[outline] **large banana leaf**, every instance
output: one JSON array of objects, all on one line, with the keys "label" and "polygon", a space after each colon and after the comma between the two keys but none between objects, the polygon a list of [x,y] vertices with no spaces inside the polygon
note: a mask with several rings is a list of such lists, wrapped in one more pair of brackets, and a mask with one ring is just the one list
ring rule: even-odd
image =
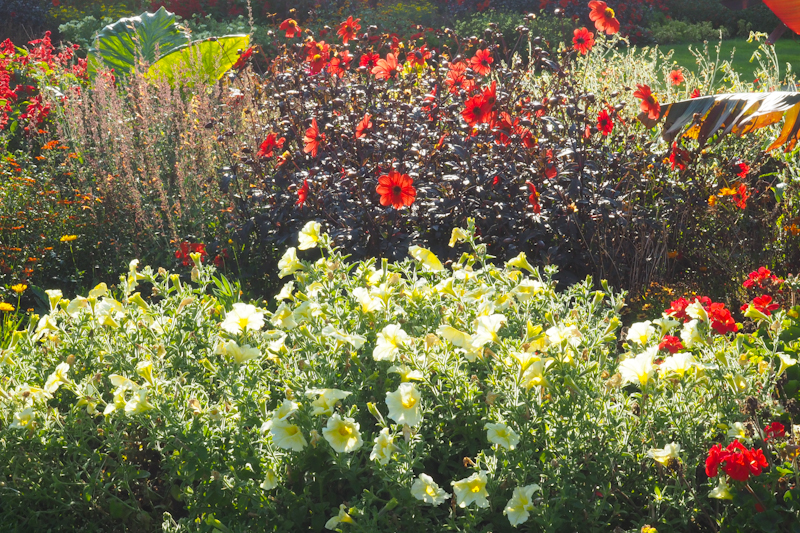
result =
[{"label": "large banana leaf", "polygon": [[186,79],[193,79],[198,72],[205,83],[210,84],[217,81],[236,63],[240,56],[240,52],[246,50],[249,45],[249,35],[230,35],[221,37],[216,37],[194,42],[171,52],[152,64],[148,72],[148,76],[156,77],[165,76],[171,83],[175,82],[176,77],[181,70],[192,72],[193,76],[187,76]]},{"label": "large banana leaf", "polygon": [[800,92],[769,92],[767,93],[743,93],[714,95],[685,100],[662,106],[659,119],[649,119],[646,113],[641,113],[638,118],[646,126],[651,128],[664,118],[662,137],[670,142],[688,125],[688,129],[683,133],[684,137],[696,139],[702,147],[711,136],[716,134],[718,139],[730,133],[741,135],[778,123],[781,119],[785,119],[780,135],[766,150],[769,151],[785,145],[785,152],[793,151],[800,137]]},{"label": "large banana leaf", "polygon": [[106,26],[98,33],[95,43],[95,48],[90,49],[89,66],[90,75],[94,75],[101,64],[114,69],[117,76],[129,74],[139,57],[152,64],[157,61],[157,55],[162,57],[177,49],[190,43],[190,36],[175,20],[175,15],[161,7],[154,13],[147,12],[135,17],[123,18],[112,24]]}]

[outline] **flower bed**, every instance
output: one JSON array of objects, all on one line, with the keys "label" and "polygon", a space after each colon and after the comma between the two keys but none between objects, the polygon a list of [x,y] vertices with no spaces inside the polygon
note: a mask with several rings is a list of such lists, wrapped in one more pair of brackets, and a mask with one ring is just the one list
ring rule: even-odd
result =
[{"label": "flower bed", "polygon": [[[563,292],[554,291],[551,269],[533,269],[523,253],[499,267],[489,264],[485,246],[474,241],[474,224],[453,231],[450,245],[464,255],[448,269],[426,248],[411,247],[412,260],[349,263],[317,222],[309,222],[280,262],[281,276],[287,279],[274,312],[238,300],[238,286],[219,276],[193,251],[191,279],[132,263],[115,291],[101,284],[85,296],[66,301],[58,291],[48,291],[50,312],[9,336],[2,352],[0,459],[6,466],[0,516],[20,529],[72,530],[90,523],[99,531],[127,526],[142,531],[218,531],[276,530],[405,531],[409,530],[508,531],[514,526],[572,532],[577,522],[589,531],[644,531],[793,530],[799,511],[797,408],[784,393],[783,377],[796,368],[800,309],[778,310],[760,296],[748,311],[758,326],[753,334],[743,334],[724,305],[705,299],[675,301],[661,318],[631,326],[619,351],[618,333],[624,295],[593,289],[590,279]],[[768,273],[755,273],[752,282],[773,285]]]}]

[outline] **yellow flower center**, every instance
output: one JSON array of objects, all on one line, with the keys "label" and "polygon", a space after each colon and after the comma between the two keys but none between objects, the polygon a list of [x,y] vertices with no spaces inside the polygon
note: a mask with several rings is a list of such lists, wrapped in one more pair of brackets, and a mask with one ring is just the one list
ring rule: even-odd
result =
[{"label": "yellow flower center", "polygon": [[430,485],[427,485],[425,491],[428,495],[433,496],[431,497],[435,496],[435,492],[434,488]]},{"label": "yellow flower center", "polygon": [[608,6],[605,10],[605,13],[606,17],[610,18],[614,18],[615,17],[615,13],[613,9],[609,7]]},{"label": "yellow flower center", "polygon": [[291,436],[296,435],[299,431],[299,430],[298,426],[294,425],[293,425],[286,428],[286,433]]},{"label": "yellow flower center", "polygon": [[414,407],[417,402],[417,400],[411,396],[410,395],[404,398],[403,398],[402,402],[401,402],[404,408],[409,409],[413,407]]},{"label": "yellow flower center", "polygon": [[482,487],[481,483],[475,482],[470,485],[470,491],[473,493],[477,493],[481,491]]},{"label": "yellow flower center", "polygon": [[348,437],[352,435],[353,431],[349,426],[345,425],[341,425],[338,430],[338,433],[344,437]]},{"label": "yellow flower center", "polygon": [[247,317],[240,317],[238,321],[238,324],[241,329],[244,330],[246,329],[249,323],[249,318]]}]

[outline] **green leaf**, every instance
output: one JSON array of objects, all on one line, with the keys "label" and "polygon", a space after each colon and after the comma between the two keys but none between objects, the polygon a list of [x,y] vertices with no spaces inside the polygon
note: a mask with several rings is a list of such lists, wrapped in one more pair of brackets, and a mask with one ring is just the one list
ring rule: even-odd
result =
[{"label": "green leaf", "polygon": [[[248,35],[230,35],[221,37],[216,37],[194,42],[171,52],[152,64],[148,72],[148,77],[156,77],[165,76],[173,85],[181,71],[194,74],[200,74],[206,84],[212,84],[219,80],[238,60],[241,52],[248,48],[250,39]],[[192,76],[185,76],[186,80]]]},{"label": "green leaf", "polygon": [[134,67],[138,57],[151,64],[156,62],[157,56],[162,57],[177,49],[190,43],[189,34],[175,22],[175,15],[161,7],[154,13],[146,12],[136,17],[124,18],[103,28],[98,34],[95,41],[95,48],[90,49],[90,55],[88,67],[90,75],[94,76],[101,65],[114,69],[116,75],[128,75]]}]

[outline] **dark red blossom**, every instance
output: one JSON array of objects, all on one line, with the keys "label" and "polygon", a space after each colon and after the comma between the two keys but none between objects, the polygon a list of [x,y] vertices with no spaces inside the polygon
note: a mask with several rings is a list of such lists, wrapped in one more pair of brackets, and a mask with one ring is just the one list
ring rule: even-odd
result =
[{"label": "dark red blossom", "polygon": [[413,50],[407,54],[406,59],[407,63],[413,66],[423,66],[432,56],[431,52],[427,49],[425,44],[419,48],[414,50]]},{"label": "dark red blossom", "polygon": [[304,179],[302,187],[297,190],[298,200],[296,201],[296,205],[303,206],[308,197],[310,188],[308,184],[307,179]]},{"label": "dark red blossom", "polygon": [[686,150],[679,147],[677,141],[674,141],[670,152],[669,161],[673,170],[677,167],[681,171],[685,170],[688,164],[691,160],[691,154]]},{"label": "dark red blossom", "polygon": [[175,253],[175,257],[182,260],[182,266],[193,266],[193,261],[190,256],[191,253],[199,253],[201,261],[207,257],[207,253],[204,244],[198,243],[190,243],[185,241],[180,244],[179,248]]},{"label": "dark red blossom", "polygon": [[690,96],[692,99],[697,98],[699,98],[701,95],[699,89],[695,88],[692,92]]},{"label": "dark red blossom", "polygon": [[377,64],[377,62],[380,58],[379,54],[371,52],[369,52],[362,55],[359,61],[359,66],[368,68],[370,72]]},{"label": "dark red blossom", "polygon": [[733,166],[734,172],[739,178],[744,179],[750,171],[750,167],[743,161],[737,161]]},{"label": "dark red blossom", "polygon": [[756,476],[760,475],[764,468],[768,468],[768,463],[761,449],[749,450],[736,439],[723,449],[721,444],[716,444],[710,449],[705,465],[706,474],[710,477],[717,476],[720,468],[734,481],[746,482],[751,475]]},{"label": "dark red blossom", "polygon": [[738,327],[731,315],[730,310],[726,309],[724,303],[716,302],[705,306],[704,307],[708,316],[712,329],[721,335],[738,331]]},{"label": "dark red blossom", "polygon": [[314,118],[310,127],[306,131],[303,139],[304,143],[304,153],[310,153],[312,157],[316,157],[318,152],[319,146],[324,142],[326,138],[325,134],[320,132],[316,119]]},{"label": "dark red blossom", "polygon": [[[772,298],[768,295],[763,295],[753,299],[752,304],[755,309],[760,312],[767,316],[771,315],[773,311],[777,310],[780,306],[776,303],[772,303]],[[749,304],[743,304],[740,309],[744,312],[749,308]]]},{"label": "dark red blossom", "polygon": [[467,66],[465,62],[459,61],[460,62],[451,63],[450,68],[446,77],[445,82],[449,88],[449,92],[454,94],[459,92],[459,88],[467,92],[470,92],[474,86],[474,81],[467,78],[466,72]]},{"label": "dark red blossom", "polygon": [[241,53],[241,54],[232,68],[236,70],[243,70],[253,53],[256,47],[252,46],[245,51]]},{"label": "dark red blossom", "polygon": [[614,127],[614,122],[607,110],[603,108],[598,115],[597,120],[598,120],[597,127],[600,132],[604,137],[611,133]]},{"label": "dark red blossom", "polygon": [[416,196],[416,190],[413,186],[413,180],[406,174],[402,174],[392,169],[388,175],[380,176],[378,185],[376,189],[377,193],[381,196],[380,201],[381,205],[386,206],[390,205],[397,209],[413,204]]},{"label": "dark red blossom", "polygon": [[744,281],[743,286],[745,288],[751,288],[755,287],[760,289],[765,290],[771,286],[776,286],[782,284],[784,280],[776,276],[767,268],[762,266],[748,275],[748,279]]},{"label": "dark red blossom", "polygon": [[528,198],[529,204],[532,205],[534,213],[539,214],[541,211],[541,207],[538,200],[539,194],[534,184],[529,181],[526,181],[530,194]]}]

